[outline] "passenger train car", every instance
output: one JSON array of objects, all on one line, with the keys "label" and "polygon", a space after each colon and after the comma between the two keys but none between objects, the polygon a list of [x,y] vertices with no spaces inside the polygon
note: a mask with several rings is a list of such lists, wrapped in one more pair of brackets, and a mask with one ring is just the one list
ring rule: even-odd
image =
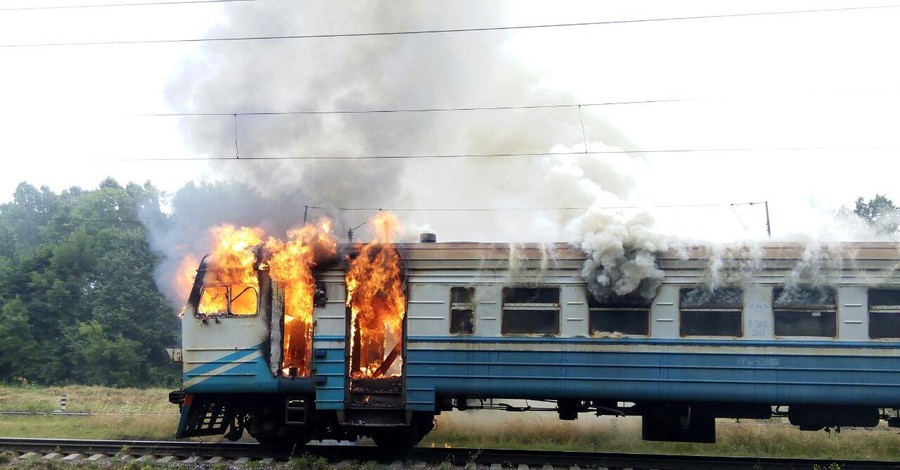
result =
[{"label": "passenger train car", "polygon": [[[900,425],[893,409],[900,404],[900,245],[885,243],[845,243],[817,251],[800,245],[771,243],[729,251],[698,247],[659,253],[656,263],[665,274],[652,299],[634,295],[594,297],[582,276],[586,254],[568,245],[547,246],[464,243],[415,243],[395,245],[401,260],[405,301],[400,338],[376,351],[388,366],[365,377],[354,372],[367,344],[359,345],[360,325],[352,323],[347,300],[346,270],[356,248],[344,245],[341,254],[314,271],[316,287],[307,374],[284,365],[285,324],[282,288],[270,279],[262,254],[255,271],[259,283],[254,286],[203,284],[206,262],[202,262],[183,319],[183,348],[175,353],[183,362],[183,388],[169,397],[182,408],[177,437],[220,434],[236,440],[245,430],[263,444],[284,448],[316,439],[353,439],[369,435],[379,446],[396,449],[413,445],[432,429],[434,416],[452,409],[492,408],[525,411],[516,399],[539,400],[565,420],[577,419],[580,413],[642,416],[644,440],[715,442],[715,418],[766,418],[784,413],[794,425],[806,430],[845,426]],[[204,314],[204,291],[214,289],[228,298],[228,309]]]}]

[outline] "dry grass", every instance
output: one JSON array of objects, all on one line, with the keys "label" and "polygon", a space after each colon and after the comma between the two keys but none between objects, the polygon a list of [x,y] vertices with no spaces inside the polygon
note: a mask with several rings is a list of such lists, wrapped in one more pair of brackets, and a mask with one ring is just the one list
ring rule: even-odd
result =
[{"label": "dry grass", "polygon": [[26,385],[0,385],[0,411],[23,411],[50,412],[59,410],[59,397],[64,394],[68,397],[67,412],[94,412],[97,416],[22,416],[0,415],[0,435],[11,437],[40,437],[118,439],[172,439],[178,422],[177,407],[168,402],[168,389],[118,389],[89,386],[42,387]]},{"label": "dry grass", "polygon": [[900,460],[900,434],[888,428],[869,429],[846,429],[841,433],[805,432],[773,420],[768,422],[720,420],[717,424],[717,444],[706,444],[642,441],[640,418],[598,418],[583,414],[578,421],[560,421],[553,415],[512,415],[508,413],[483,411],[445,413],[439,417],[435,431],[425,438],[423,445],[485,448],[494,447],[589,451],[713,455],[758,456],[811,458]]},{"label": "dry grass", "polygon": [[59,409],[60,396],[66,395],[68,399],[67,411],[75,412],[84,411],[103,413],[177,413],[176,406],[168,403],[168,389],[119,389],[95,386],[81,386],[43,387],[28,385],[0,385],[0,411],[34,411],[51,412]]},{"label": "dry grass", "polygon": [[[849,459],[900,460],[900,434],[891,429],[846,429],[843,433],[803,432],[774,420],[768,422],[720,420],[717,426],[717,445],[642,441],[640,419],[599,417],[582,414],[578,421],[559,421],[553,413],[516,414],[497,411],[446,412],[439,416],[436,429],[425,438],[422,445],[486,448],[523,448],[617,452],[794,457]],[[167,402],[167,389],[113,389],[101,387],[72,386],[60,387],[0,386],[0,410],[51,412],[58,409],[60,394],[68,395],[68,411],[90,411],[102,414],[97,416],[18,416],[0,415],[0,436],[116,439],[171,439],[178,424],[177,408]],[[219,436],[211,436],[203,440],[220,440]]]},{"label": "dry grass", "polygon": [[35,437],[58,438],[100,439],[168,440],[173,438],[178,421],[178,416],[117,415],[119,416],[0,416],[0,435],[8,437]]}]

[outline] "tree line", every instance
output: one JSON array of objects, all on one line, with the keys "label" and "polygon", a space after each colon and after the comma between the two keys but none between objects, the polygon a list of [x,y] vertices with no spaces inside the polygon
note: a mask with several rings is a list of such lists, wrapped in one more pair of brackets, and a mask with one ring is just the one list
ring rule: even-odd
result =
[{"label": "tree line", "polygon": [[141,185],[130,183],[123,187],[113,179],[106,179],[97,189],[87,190],[75,187],[57,193],[21,182],[10,202],[0,205],[0,381],[51,384],[73,383],[119,386],[177,385],[181,369],[170,361],[163,348],[178,346],[180,331],[177,314],[155,285],[152,275],[158,259],[148,243],[148,232],[138,218],[154,218],[163,223],[167,217],[160,208],[160,192],[150,184]]}]

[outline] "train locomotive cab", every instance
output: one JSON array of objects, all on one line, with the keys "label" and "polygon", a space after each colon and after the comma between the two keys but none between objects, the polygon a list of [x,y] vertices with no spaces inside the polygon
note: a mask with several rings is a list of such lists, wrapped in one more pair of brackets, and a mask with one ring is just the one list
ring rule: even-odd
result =
[{"label": "train locomotive cab", "polygon": [[328,300],[328,291],[341,291],[342,285],[325,276],[316,281],[308,303],[297,305],[295,292],[278,282],[269,271],[268,253],[260,248],[255,250],[252,268],[237,275],[230,270],[212,266],[208,256],[201,261],[182,319],[183,350],[183,389],[170,394],[170,401],[180,405],[182,411],[176,438],[210,435],[222,435],[235,441],[246,431],[261,443],[272,447],[283,448],[304,444],[312,439],[356,439],[336,424],[336,412],[316,410],[317,383],[323,386],[328,377],[319,375],[317,369],[326,357],[314,357],[314,310],[329,311],[335,307]]},{"label": "train locomotive cab", "polygon": [[301,286],[278,273],[278,266],[264,249],[256,249],[252,269],[238,276],[205,258],[201,263],[182,319],[184,387],[170,395],[171,401],[180,405],[182,415],[177,434],[178,438],[218,434],[236,440],[246,431],[261,444],[282,450],[320,439],[353,440],[368,435],[381,447],[400,450],[416,444],[432,428],[433,412],[407,410],[405,363],[407,291],[399,253],[393,246],[374,246],[344,247],[341,254],[319,262]]}]

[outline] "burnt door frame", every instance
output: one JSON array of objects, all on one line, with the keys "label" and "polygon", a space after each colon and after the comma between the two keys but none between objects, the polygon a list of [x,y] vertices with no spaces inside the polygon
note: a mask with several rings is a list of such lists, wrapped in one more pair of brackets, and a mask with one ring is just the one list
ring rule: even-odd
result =
[{"label": "burnt door frame", "polygon": [[[382,409],[401,410],[406,408],[406,369],[408,326],[409,292],[405,270],[402,270],[403,291],[405,296],[405,302],[403,316],[401,323],[401,348],[400,357],[402,361],[400,375],[396,380],[390,378],[374,379],[352,379],[353,361],[352,349],[354,342],[350,335],[359,332],[359,328],[353,328],[352,308],[345,304],[345,343],[344,402],[347,409]],[[399,390],[396,394],[397,398],[396,404],[362,404],[354,400],[353,384],[355,380],[372,381],[373,383],[382,382],[388,383],[393,382],[399,382]],[[345,283],[345,299],[350,297]]]}]

